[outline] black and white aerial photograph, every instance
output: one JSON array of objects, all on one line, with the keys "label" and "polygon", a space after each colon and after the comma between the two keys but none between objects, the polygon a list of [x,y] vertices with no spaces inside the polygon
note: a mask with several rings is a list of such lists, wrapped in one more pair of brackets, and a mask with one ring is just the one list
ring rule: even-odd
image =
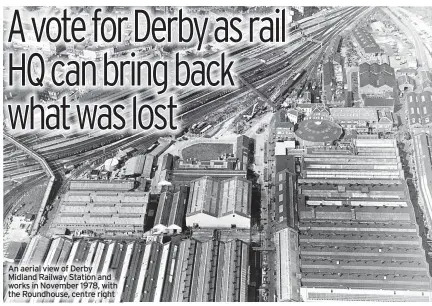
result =
[{"label": "black and white aerial photograph", "polygon": [[432,7],[266,6],[99,6],[4,6],[3,11],[3,303],[236,302],[432,302]]}]

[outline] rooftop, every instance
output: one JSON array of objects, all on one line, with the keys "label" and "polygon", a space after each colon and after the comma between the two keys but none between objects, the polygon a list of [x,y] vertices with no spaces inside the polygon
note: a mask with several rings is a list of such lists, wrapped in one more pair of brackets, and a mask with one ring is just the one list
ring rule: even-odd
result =
[{"label": "rooftop", "polygon": [[418,74],[418,76],[420,79],[421,84],[423,88],[423,89],[428,88],[432,88],[432,74],[430,71],[420,70]]},{"label": "rooftop", "polygon": [[364,87],[365,86],[370,85],[374,87],[380,87],[386,85],[390,87],[396,86],[395,85],[394,69],[389,66],[388,64],[384,63],[380,65],[376,63],[370,64],[366,63],[362,63],[359,67],[360,87]]},{"label": "rooftop", "polygon": [[362,28],[356,28],[353,30],[353,34],[357,41],[363,49],[364,49],[365,53],[377,53],[381,52],[381,50],[379,46],[376,42],[372,35]]},{"label": "rooftop", "polygon": [[334,72],[334,67],[333,62],[329,61],[323,64],[323,80],[324,86],[332,84],[335,77]]},{"label": "rooftop", "polygon": [[144,155],[138,155],[133,157],[126,161],[125,170],[124,174],[127,176],[138,175],[142,173],[144,167],[146,156]]},{"label": "rooftop", "polygon": [[186,209],[187,201],[188,188],[186,186],[182,186],[179,191],[174,192],[170,191],[166,191],[161,193],[159,202],[154,223],[156,225],[162,225],[166,227],[172,226],[176,226],[181,229],[183,226],[183,221]]},{"label": "rooftop", "polygon": [[378,121],[378,117],[377,112],[375,109],[371,108],[356,108],[349,107],[345,108],[331,108],[330,110],[331,116],[335,120],[362,120],[370,122],[376,122]]},{"label": "rooftop", "polygon": [[398,77],[398,84],[401,85],[410,85],[415,86],[415,80],[411,77],[405,74]]},{"label": "rooftop", "polygon": [[[94,191],[93,192],[85,191],[68,191],[60,203],[59,208],[51,226],[54,227],[64,227],[72,230],[79,229],[88,229],[102,231],[133,231],[134,229],[143,230],[145,216],[149,193],[141,192]],[[107,230],[106,226],[107,224],[112,224]]]},{"label": "rooftop", "polygon": [[275,119],[274,124],[275,128],[285,128],[292,129],[294,128],[294,124],[291,122],[287,116],[287,111],[282,109],[275,113],[274,117]]},{"label": "rooftop", "polygon": [[367,96],[363,95],[362,97],[364,102],[364,106],[367,107],[386,107],[392,109],[393,109],[395,102],[396,101],[392,98],[387,98],[372,96]]},{"label": "rooftop", "polygon": [[331,121],[327,120],[312,120],[314,119],[302,121],[299,125],[295,133],[297,136],[303,140],[311,142],[332,142],[335,140],[339,139],[342,134],[342,128],[337,124]]},{"label": "rooftop", "polygon": [[118,180],[114,180],[110,181],[106,180],[72,180],[70,184],[70,190],[77,190],[100,191],[114,191],[112,190],[119,191],[126,191],[134,189],[134,181]]},{"label": "rooftop", "polygon": [[252,186],[251,182],[243,178],[237,177],[230,178],[222,181],[218,181],[213,178],[206,176],[192,181],[190,185],[190,194],[188,202],[187,215],[192,215],[198,213],[203,213],[208,214],[214,217],[221,217],[235,213],[246,217],[250,217],[250,210]]},{"label": "rooftop", "polygon": [[[301,283],[303,288],[357,289],[430,290],[430,277],[424,251],[416,222],[416,217],[409,196],[400,163],[396,141],[381,139],[365,139],[353,141],[355,154],[347,155],[346,152],[335,150],[330,154],[323,150],[309,151],[305,157],[302,172],[303,179],[299,180],[298,199],[300,255],[301,259]],[[393,177],[395,183],[390,183],[389,177]],[[311,171],[313,175],[309,178]]]}]

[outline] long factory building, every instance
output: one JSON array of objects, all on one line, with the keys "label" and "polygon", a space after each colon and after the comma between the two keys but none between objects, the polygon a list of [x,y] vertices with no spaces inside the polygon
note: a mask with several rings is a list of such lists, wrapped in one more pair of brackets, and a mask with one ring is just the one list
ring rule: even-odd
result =
[{"label": "long factory building", "polygon": [[358,139],[353,141],[353,147],[346,150],[333,150],[316,149],[307,153],[303,159],[302,172],[298,188],[299,234],[299,251],[301,258],[300,270],[301,278],[301,295],[304,300],[412,301],[432,301],[431,277],[413,207],[409,195],[401,165],[396,141],[383,139]]},{"label": "long factory building", "polygon": [[[176,301],[197,302],[215,301],[220,302],[226,302],[247,301],[249,282],[248,268],[249,256],[249,245],[241,240],[220,241],[216,239],[201,241],[190,239],[179,240],[163,243],[152,241],[143,241],[125,242],[114,240],[91,240],[79,239],[74,241],[66,237],[57,237],[51,240],[41,236],[35,236],[24,253],[24,258],[33,257],[32,264],[52,267],[70,265],[92,267],[92,271],[88,275],[111,275],[111,280],[117,284],[114,296],[105,298],[101,297],[51,297],[23,298],[7,299],[8,302],[162,302]],[[109,281],[97,280],[100,288]],[[68,279],[68,283],[78,284],[82,281]],[[20,266],[27,266],[30,262],[22,260]],[[36,250],[38,257],[33,256]],[[50,281],[51,285],[57,281]],[[59,288],[57,292],[63,292]]]},{"label": "long factory building", "polygon": [[173,191],[169,190],[162,192],[160,196],[156,214],[152,231],[153,234],[159,234],[163,233],[168,234],[173,234],[180,233],[184,225],[184,220],[187,203],[188,193],[188,186],[180,186],[177,191]]},{"label": "long factory building", "polygon": [[93,181],[72,181],[69,191],[62,197],[58,211],[51,225],[51,228],[62,229],[68,230],[72,232],[78,231],[89,231],[107,236],[118,234],[142,234],[144,231],[144,221],[149,197],[149,193],[136,191],[129,192],[133,187],[134,182],[126,181]]},{"label": "long factory building", "polygon": [[[277,295],[279,301],[312,301],[316,300],[361,301],[432,301],[432,286],[429,266],[405,180],[395,139],[356,139],[348,148],[323,147],[307,148],[306,153],[301,160],[301,171],[297,178],[297,184],[292,179],[293,171],[279,169],[277,173],[288,173],[291,180],[285,184],[281,184],[276,180],[276,188],[291,189],[297,194],[297,203],[293,207],[291,198],[283,208],[275,210],[282,212],[296,206],[298,223],[282,219],[283,224],[278,224],[275,236],[277,267]],[[278,191],[278,194],[291,194],[287,191]]]},{"label": "long factory building", "polygon": [[[422,200],[420,204],[425,215],[426,222],[429,229],[432,229],[432,136],[425,133],[414,135],[413,139],[414,157],[416,162],[418,183]],[[432,236],[432,232],[431,234],[429,230],[429,236]]]},{"label": "long factory building", "polygon": [[195,180],[190,183],[190,192],[186,215],[186,224],[191,227],[230,228],[250,228],[251,199],[252,195],[252,183],[247,179],[236,177],[220,181],[207,176]]}]

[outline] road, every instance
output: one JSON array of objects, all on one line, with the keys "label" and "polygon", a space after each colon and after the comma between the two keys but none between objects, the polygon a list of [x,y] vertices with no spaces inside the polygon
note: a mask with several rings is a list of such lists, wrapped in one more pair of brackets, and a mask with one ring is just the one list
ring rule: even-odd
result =
[{"label": "road", "polygon": [[261,134],[256,134],[257,128],[263,128],[263,124],[268,124],[273,113],[268,113],[256,125],[256,127],[247,131],[252,135],[246,135],[255,139],[255,155],[254,172],[259,175],[258,180],[261,190],[261,204],[260,211],[261,215],[260,219],[261,231],[261,247],[262,249],[260,258],[268,257],[266,261],[262,260],[262,278],[266,277],[266,281],[262,280],[262,284],[258,291],[268,293],[267,302],[274,302],[275,282],[274,273],[275,271],[273,263],[274,255],[272,251],[266,251],[274,248],[272,237],[271,222],[272,218],[270,197],[268,191],[268,178],[266,174],[269,169],[265,151],[266,149],[266,144],[270,136],[270,128],[267,126]]},{"label": "road", "polygon": [[411,23],[410,24],[409,18],[404,18],[400,11],[396,8],[381,8],[383,12],[387,14],[396,25],[398,27],[404,32],[408,39],[411,39],[414,44],[416,52],[416,56],[420,66],[421,67],[429,71],[429,60],[426,51],[426,49],[421,38],[419,36],[417,32]]}]

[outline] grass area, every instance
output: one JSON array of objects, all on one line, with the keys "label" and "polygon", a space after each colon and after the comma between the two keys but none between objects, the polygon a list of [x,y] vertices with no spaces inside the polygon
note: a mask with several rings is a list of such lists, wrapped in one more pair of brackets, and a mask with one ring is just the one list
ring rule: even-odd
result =
[{"label": "grass area", "polygon": [[219,159],[221,155],[229,153],[233,153],[233,144],[206,143],[202,143],[200,144],[195,144],[183,149],[182,154],[185,160],[189,159],[193,159],[202,161],[206,161]]}]

